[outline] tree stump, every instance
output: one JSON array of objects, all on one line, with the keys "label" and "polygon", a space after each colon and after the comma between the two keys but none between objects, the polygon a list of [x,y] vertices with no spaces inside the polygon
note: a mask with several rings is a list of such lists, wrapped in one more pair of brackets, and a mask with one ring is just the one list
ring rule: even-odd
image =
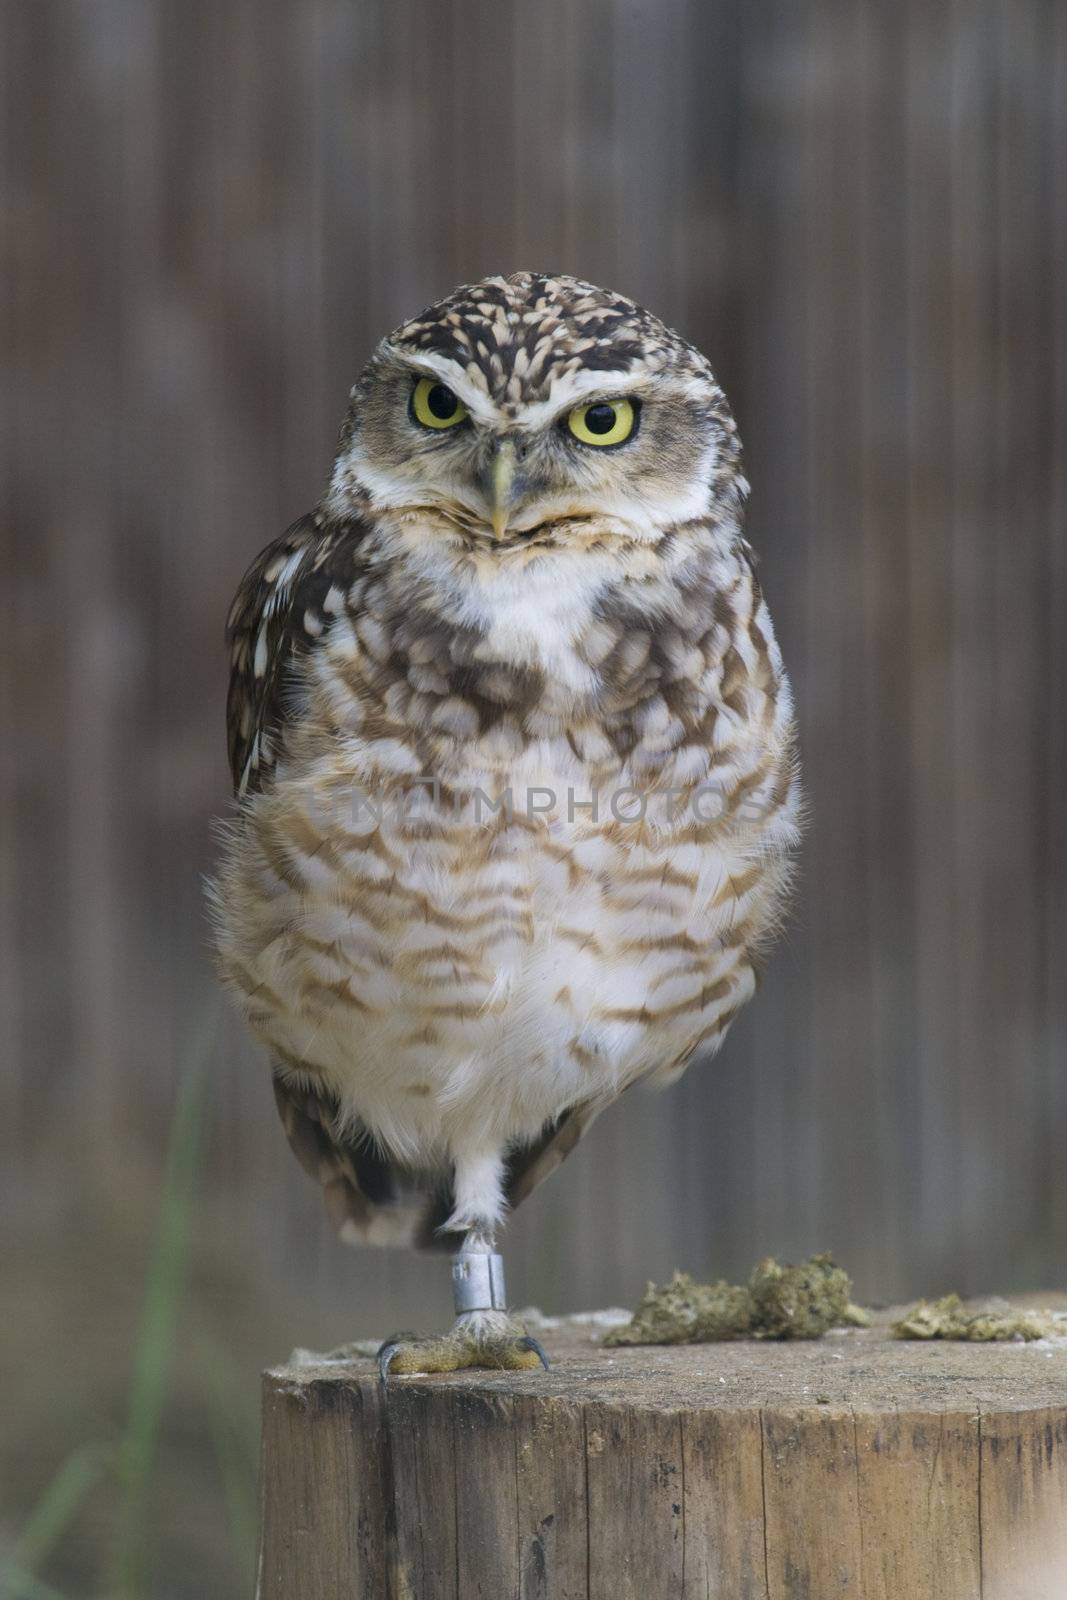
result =
[{"label": "tree stump", "polygon": [[901,1343],[887,1336],[888,1313],[870,1329],[841,1331],[814,1343],[756,1343],[605,1349],[587,1325],[539,1333],[554,1362],[550,1373],[393,1378],[383,1391],[370,1360],[287,1365],[265,1374],[259,1600],[735,1600],[1062,1600],[1067,1596],[1067,1340],[1022,1344]]}]

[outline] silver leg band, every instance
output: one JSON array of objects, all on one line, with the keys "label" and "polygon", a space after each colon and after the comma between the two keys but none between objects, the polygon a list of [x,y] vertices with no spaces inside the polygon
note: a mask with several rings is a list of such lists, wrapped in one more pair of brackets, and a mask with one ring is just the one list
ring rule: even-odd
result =
[{"label": "silver leg band", "polygon": [[453,1258],[452,1275],[455,1309],[457,1313],[484,1310],[507,1310],[503,1257],[499,1253],[469,1252],[462,1251]]}]

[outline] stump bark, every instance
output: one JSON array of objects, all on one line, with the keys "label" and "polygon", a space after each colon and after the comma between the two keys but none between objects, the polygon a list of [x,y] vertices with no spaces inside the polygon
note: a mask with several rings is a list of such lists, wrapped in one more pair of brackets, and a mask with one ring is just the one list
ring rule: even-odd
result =
[{"label": "stump bark", "polygon": [[605,1350],[587,1326],[538,1332],[553,1359],[552,1372],[393,1379],[384,1392],[369,1361],[288,1364],[265,1374],[258,1600],[799,1600],[1064,1600],[1067,1595],[1067,1341],[998,1345],[900,1343],[888,1337],[888,1314],[869,1329],[835,1333],[814,1344],[749,1343]]}]

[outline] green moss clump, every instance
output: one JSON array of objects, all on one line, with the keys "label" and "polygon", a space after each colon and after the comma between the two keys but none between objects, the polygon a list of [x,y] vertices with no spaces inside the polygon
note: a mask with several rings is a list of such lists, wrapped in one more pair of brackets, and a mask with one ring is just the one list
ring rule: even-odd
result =
[{"label": "green moss clump", "polygon": [[824,1252],[797,1266],[781,1266],[770,1257],[759,1263],[749,1281],[755,1307],[758,1337],[811,1339],[819,1337],[830,1328],[849,1320],[855,1321],[855,1308],[851,1306],[851,1282],[847,1274],[835,1265],[830,1255]]},{"label": "green moss clump", "polygon": [[847,1274],[825,1253],[797,1266],[782,1266],[769,1257],[755,1267],[746,1286],[729,1285],[723,1279],[709,1285],[698,1284],[687,1274],[676,1271],[669,1283],[662,1288],[650,1283],[629,1324],[611,1331],[603,1341],[609,1345],[697,1343],[741,1339],[812,1339],[841,1323],[864,1324],[868,1315],[850,1302],[851,1284]]},{"label": "green moss clump", "polygon": [[1067,1332],[1065,1325],[1048,1312],[1018,1310],[1004,1301],[992,1301],[977,1309],[967,1310],[958,1294],[953,1293],[931,1302],[923,1300],[892,1326],[893,1337],[904,1340],[926,1340],[937,1339],[982,1342],[999,1342],[1017,1340],[1031,1341]]},{"label": "green moss clump", "polygon": [[609,1345],[657,1344],[699,1342],[746,1337],[750,1329],[753,1315],[751,1294],[747,1288],[729,1285],[722,1280],[707,1286],[695,1282],[690,1275],[676,1271],[668,1284],[658,1287],[650,1282],[630,1323],[610,1331],[603,1342]]}]

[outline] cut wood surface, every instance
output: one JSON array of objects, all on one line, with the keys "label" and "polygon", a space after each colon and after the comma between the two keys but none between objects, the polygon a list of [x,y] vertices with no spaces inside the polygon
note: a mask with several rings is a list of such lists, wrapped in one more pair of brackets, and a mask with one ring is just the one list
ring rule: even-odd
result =
[{"label": "cut wood surface", "polygon": [[[887,1312],[870,1329],[841,1331],[814,1343],[750,1343],[603,1350],[599,1331],[575,1322],[538,1331],[554,1363],[547,1374],[470,1373],[393,1379],[383,1391],[371,1360],[302,1360],[265,1374],[259,1600],[701,1600],[1064,1600],[1067,1595],[1067,1338],[1026,1344],[903,1343],[889,1338]],[[1067,1310],[1067,1297],[1044,1296],[1034,1302]]]}]

